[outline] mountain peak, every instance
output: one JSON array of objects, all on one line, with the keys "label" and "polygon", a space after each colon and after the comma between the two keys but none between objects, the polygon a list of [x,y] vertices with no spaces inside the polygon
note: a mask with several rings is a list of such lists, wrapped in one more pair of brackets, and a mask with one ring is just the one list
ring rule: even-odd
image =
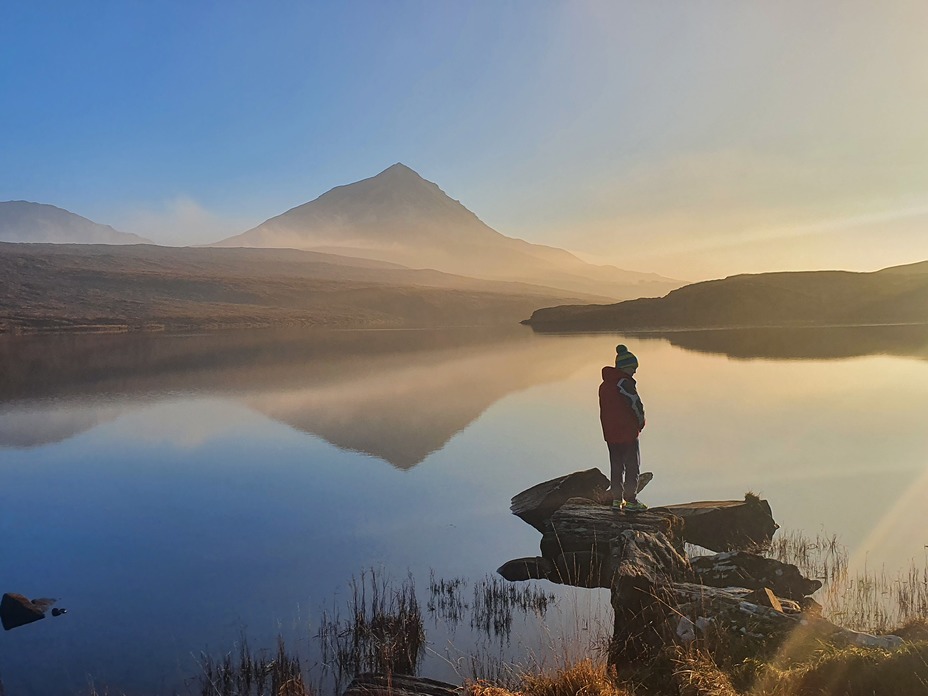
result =
[{"label": "mountain peak", "polygon": [[412,176],[418,178],[422,178],[418,173],[406,165],[400,162],[397,162],[381,172],[377,177],[392,176]]}]

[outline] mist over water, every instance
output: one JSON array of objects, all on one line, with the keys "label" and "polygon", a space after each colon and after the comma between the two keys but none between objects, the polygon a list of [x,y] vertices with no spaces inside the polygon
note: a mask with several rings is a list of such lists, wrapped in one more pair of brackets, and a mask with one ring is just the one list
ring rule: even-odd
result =
[{"label": "mist over water", "polygon": [[[331,606],[352,576],[373,565],[399,579],[411,572],[421,590],[430,576],[481,578],[508,559],[536,553],[538,533],[508,513],[510,496],[542,480],[593,465],[609,471],[595,400],[602,365],[609,363],[620,340],[640,357],[639,386],[649,420],[642,437],[643,468],[656,474],[643,499],[650,505],[741,497],[749,489],[767,498],[782,528],[836,533],[851,549],[853,563],[895,570],[924,555],[928,537],[928,436],[922,424],[928,408],[928,331],[923,327],[692,332],[657,335],[541,335],[516,327],[497,330],[236,333],[192,336],[70,336],[0,339],[0,516],[2,592],[58,597],[71,613],[0,635],[0,676],[10,694],[73,692],[87,685],[87,675],[119,689],[151,692],[175,686],[197,672],[193,654],[226,652],[245,629],[254,645],[269,645],[278,631],[308,637],[322,607]],[[427,659],[426,674],[449,678],[449,666]],[[466,651],[467,634],[456,635],[455,646]],[[439,631],[428,636],[439,644],[450,637]]]}]

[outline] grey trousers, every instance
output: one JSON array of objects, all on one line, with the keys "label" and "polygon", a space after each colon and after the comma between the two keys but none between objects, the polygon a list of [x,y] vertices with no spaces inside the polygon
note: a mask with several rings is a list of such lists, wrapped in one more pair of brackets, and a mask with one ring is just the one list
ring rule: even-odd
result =
[{"label": "grey trousers", "polygon": [[630,443],[607,443],[609,451],[611,474],[611,488],[614,500],[624,496],[625,501],[635,501],[637,494],[637,483],[640,470],[640,457],[639,442],[636,440]]}]

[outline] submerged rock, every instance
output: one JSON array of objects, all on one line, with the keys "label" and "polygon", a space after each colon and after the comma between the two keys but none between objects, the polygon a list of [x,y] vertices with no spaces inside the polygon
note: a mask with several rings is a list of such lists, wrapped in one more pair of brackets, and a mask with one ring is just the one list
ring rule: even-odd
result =
[{"label": "submerged rock", "polygon": [[555,572],[555,566],[551,561],[545,558],[536,556],[510,560],[497,569],[497,573],[508,581],[523,581],[533,579],[551,579]]}]

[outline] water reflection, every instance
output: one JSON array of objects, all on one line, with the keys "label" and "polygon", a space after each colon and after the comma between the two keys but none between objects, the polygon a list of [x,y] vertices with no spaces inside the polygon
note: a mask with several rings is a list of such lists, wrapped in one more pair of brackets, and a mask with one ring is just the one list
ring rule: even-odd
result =
[{"label": "water reflection", "polygon": [[[150,693],[179,682],[193,671],[190,655],[228,651],[245,625],[256,647],[272,646],[277,633],[331,600],[333,593],[362,568],[382,565],[397,578],[412,571],[423,588],[431,572],[474,581],[537,543],[537,533],[507,511],[512,494],[566,471],[607,465],[595,401],[600,371],[618,341],[630,344],[640,359],[640,387],[650,418],[641,443],[646,466],[656,474],[645,499],[651,505],[742,496],[750,488],[768,497],[783,528],[834,532],[850,547],[850,561],[903,569],[925,546],[928,444],[923,423],[928,406],[928,367],[919,332],[885,327],[815,335],[795,330],[616,337],[539,335],[515,326],[511,329],[416,332],[262,332],[200,336],[80,336],[0,339],[0,533],[5,543],[0,565],[5,591],[63,598],[69,616],[0,636],[0,672],[10,694],[78,692],[89,672],[123,690]],[[464,656],[471,651],[466,623],[456,630],[442,622],[431,638],[439,655],[445,642]],[[452,679],[439,660],[425,659],[427,675]],[[524,637],[525,627],[515,626],[513,644]]]},{"label": "water reflection", "polygon": [[[236,332],[185,336],[134,335],[116,336],[52,336],[0,339],[0,447],[26,448],[61,442],[117,418],[125,409],[190,394],[221,396],[303,432],[313,434],[342,449],[378,457],[401,469],[411,468],[442,447],[500,398],[531,386],[566,378],[578,365],[575,342],[558,341],[519,327],[424,331],[317,332],[297,331]],[[731,329],[640,334],[687,350],[744,359],[804,360],[850,358],[876,354],[928,359],[928,325],[908,326]],[[587,345],[611,341],[601,334],[587,335]]]},{"label": "water reflection", "polygon": [[0,447],[21,448],[30,448],[64,441],[92,428],[116,418],[120,412],[117,408],[87,406],[79,408],[65,406],[61,407],[53,406],[49,408],[36,407],[21,409],[7,407],[0,409]]},{"label": "water reflection", "polygon": [[192,336],[85,336],[12,339],[0,342],[0,360],[4,377],[0,383],[0,446],[19,447],[59,442],[118,416],[125,404],[155,401],[184,394],[223,395],[287,425],[322,438],[340,448],[381,458],[399,468],[408,469],[439,449],[501,397],[532,385],[564,378],[575,368],[563,353],[519,326],[515,328],[426,331],[341,332],[256,332]]},{"label": "water reflection", "polygon": [[922,325],[780,328],[727,329],[657,333],[645,334],[663,337],[673,345],[693,351],[720,354],[743,359],[761,358],[766,359],[831,359],[857,357],[876,354],[928,359],[928,324]]}]

